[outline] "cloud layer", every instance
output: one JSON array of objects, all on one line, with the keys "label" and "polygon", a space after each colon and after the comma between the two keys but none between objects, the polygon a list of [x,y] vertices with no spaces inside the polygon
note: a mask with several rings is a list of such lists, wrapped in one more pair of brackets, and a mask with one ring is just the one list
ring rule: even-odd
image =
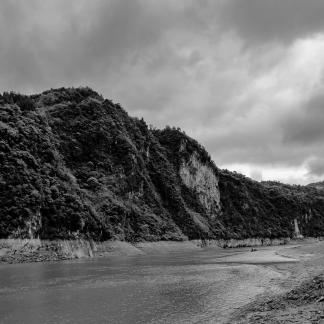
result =
[{"label": "cloud layer", "polygon": [[132,115],[143,116],[148,122],[162,128],[166,124],[179,126],[206,146],[218,166],[238,170],[258,180],[271,178],[293,183],[305,183],[324,179],[324,86],[323,82],[324,60],[324,2],[320,0],[171,0],[162,1],[146,0],[73,0],[69,1],[29,0],[3,0],[0,4],[0,68],[0,89],[32,93],[55,87],[89,85],[107,97],[121,103]]}]

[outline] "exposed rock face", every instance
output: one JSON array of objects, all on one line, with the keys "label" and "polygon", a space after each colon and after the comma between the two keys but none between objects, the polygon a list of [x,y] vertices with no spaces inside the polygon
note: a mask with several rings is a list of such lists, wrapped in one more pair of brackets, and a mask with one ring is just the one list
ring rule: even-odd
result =
[{"label": "exposed rock face", "polygon": [[295,217],[294,222],[294,234],[295,238],[303,238],[303,237],[300,232],[298,222],[298,221]]},{"label": "exposed rock face", "polygon": [[219,212],[220,208],[220,194],[218,186],[218,180],[214,170],[207,165],[200,162],[199,158],[197,153],[195,151],[190,157],[188,161],[183,161],[180,166],[179,173],[182,180],[186,186],[197,193],[199,200],[206,210],[211,217],[216,217]]},{"label": "exposed rock face", "polygon": [[134,242],[138,241],[177,240],[193,239],[204,240],[210,239],[237,240],[252,238],[273,238],[294,237],[294,218],[298,221],[300,233],[305,236],[324,236],[324,192],[312,187],[289,186],[276,183],[259,183],[236,173],[218,169],[205,149],[196,141],[178,129],[167,127],[162,130],[150,129],[144,120],[130,117],[118,104],[104,98],[89,88],[68,89],[60,88],[29,96],[7,93],[0,96],[0,238],[26,238],[55,239],[93,239],[97,241],[116,239]]}]

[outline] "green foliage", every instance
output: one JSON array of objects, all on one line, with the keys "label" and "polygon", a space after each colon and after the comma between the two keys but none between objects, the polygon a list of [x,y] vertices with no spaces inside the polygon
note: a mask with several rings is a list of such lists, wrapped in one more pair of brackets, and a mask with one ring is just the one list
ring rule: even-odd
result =
[{"label": "green foliage", "polygon": [[[37,95],[27,96],[5,92],[0,99],[0,237],[87,238],[102,240],[117,238],[130,241],[153,240],[181,240],[187,237],[191,239],[265,237],[293,236],[293,218],[298,219],[303,234],[318,236],[324,234],[324,192],[312,187],[290,186],[272,182],[259,183],[241,175],[217,168],[205,148],[178,128],[167,127],[161,131],[147,126],[144,120],[130,117],[120,106],[102,97],[89,88],[61,88],[47,91]],[[221,210],[210,216],[200,201],[196,191],[185,186],[180,177],[179,170],[181,164],[189,161],[193,154],[218,177],[221,196]]]},{"label": "green foliage", "polygon": [[237,238],[243,235],[246,237],[268,237],[273,238],[294,236],[294,219],[297,219],[301,232],[306,236],[322,236],[324,232],[324,216],[323,218],[324,197],[323,192],[307,186],[289,185],[270,181],[259,183],[239,174],[223,170],[220,173],[220,184],[221,200],[224,212],[220,217],[227,230],[224,236]]},{"label": "green foliage", "polygon": [[33,101],[29,96],[23,95],[13,92],[4,92],[1,97],[1,95],[0,94],[0,99],[3,103],[10,104],[16,104],[24,111],[30,111],[35,109],[35,105]]}]

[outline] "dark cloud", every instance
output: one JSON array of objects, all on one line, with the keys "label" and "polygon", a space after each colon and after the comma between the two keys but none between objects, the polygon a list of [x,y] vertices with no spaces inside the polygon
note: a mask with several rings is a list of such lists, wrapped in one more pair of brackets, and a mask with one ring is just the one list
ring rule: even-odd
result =
[{"label": "dark cloud", "polygon": [[[205,18],[209,15],[208,7],[204,5],[206,1],[188,1],[174,5],[172,1],[167,1],[162,5],[156,2],[136,0],[128,1],[111,0],[81,1],[73,0],[69,2],[59,0],[54,3],[46,2],[39,0],[33,0],[27,3],[21,0],[13,1],[5,0],[0,3],[1,17],[1,42],[0,61],[3,77],[7,79],[6,86],[19,89],[42,88],[64,84],[77,84],[81,82],[87,82],[95,86],[102,82],[113,79],[117,80],[130,65],[146,64],[149,72],[157,68],[162,69],[166,65],[177,64],[178,69],[184,62],[179,63],[171,47],[177,44],[167,43],[175,41],[180,42],[184,33],[192,32],[199,34],[209,27],[209,21]],[[193,52],[188,60],[188,64],[195,64],[199,58],[199,53]],[[169,31],[175,34],[179,33],[179,39],[173,39],[168,36]],[[158,49],[163,50],[158,57],[157,53]]]},{"label": "dark cloud", "polygon": [[310,160],[308,164],[309,172],[311,175],[318,176],[323,176],[324,174],[324,159],[323,157],[321,158],[315,158]]},{"label": "dark cloud", "polygon": [[301,38],[310,34],[317,33],[324,30],[324,2],[321,0],[232,0],[226,0],[219,16],[221,27],[234,30],[247,42],[252,44],[269,42],[289,42],[297,38]]},{"label": "dark cloud", "polygon": [[305,183],[311,179],[317,180],[324,176],[324,96],[323,88],[314,93],[308,101],[299,103],[298,106],[292,106],[285,113],[281,113],[279,118],[270,114],[262,118],[259,116],[253,116],[253,109],[250,109],[245,118],[240,118],[232,111],[227,124],[222,121],[218,124],[215,123],[214,128],[219,130],[207,136],[201,135],[201,140],[212,154],[215,160],[219,165],[224,166],[235,164],[249,165],[250,172],[250,176],[255,179],[259,179],[260,168],[300,168],[300,174],[296,173],[294,177],[287,177],[286,181],[300,182]]},{"label": "dark cloud", "polygon": [[[324,157],[324,115],[323,110],[324,96],[319,94],[313,95],[314,89],[303,92],[303,87],[297,88],[306,95],[292,106],[285,107],[285,100],[273,98],[291,90],[299,77],[311,85],[324,68],[320,65],[324,52],[319,44],[313,52],[313,42],[320,44],[321,38],[290,50],[295,41],[322,31],[324,27],[324,0],[169,0],[161,1],[139,0],[73,0],[69,1],[19,0],[2,0],[0,4],[0,90],[13,90],[23,92],[38,92],[52,87],[89,85],[106,97],[122,104],[132,115],[142,116],[149,122],[161,128],[167,124],[178,126],[203,143],[210,152],[218,165],[237,164],[250,165],[254,178],[260,178],[262,166],[298,167],[307,165],[311,176],[319,175]],[[308,57],[319,57],[316,62]],[[275,109],[278,104],[283,111]],[[312,73],[298,73],[305,70]]]},{"label": "dark cloud", "polygon": [[284,142],[288,144],[291,143],[298,143],[302,145],[306,145],[313,144],[318,142],[323,143],[324,141],[324,92],[322,88],[322,91],[311,98],[307,103],[296,109],[288,116],[281,122],[283,129],[284,138]]},{"label": "dark cloud", "polygon": [[[29,6],[20,1],[3,1],[0,5],[2,16],[0,61],[3,77],[7,79],[6,86],[13,88],[29,88],[31,84],[36,88],[70,83],[77,84],[83,82],[97,83],[106,79],[108,74],[120,73],[126,64],[141,57],[148,47],[158,42],[161,36],[172,24],[173,15],[167,7],[160,11],[149,9],[138,0],[128,1],[103,1],[83,2],[84,6],[75,14],[78,8],[76,0],[64,8],[59,0],[56,6],[44,5],[41,0],[32,1],[35,6]],[[62,20],[58,19],[59,15],[63,15]]]}]

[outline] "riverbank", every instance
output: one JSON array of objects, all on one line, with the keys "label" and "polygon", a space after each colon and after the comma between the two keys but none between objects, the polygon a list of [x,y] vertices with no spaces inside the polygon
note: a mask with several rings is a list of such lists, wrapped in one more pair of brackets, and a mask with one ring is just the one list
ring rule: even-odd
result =
[{"label": "riverbank", "polygon": [[269,265],[270,267],[280,273],[284,274],[284,280],[274,281],[273,284],[279,286],[283,291],[278,294],[271,294],[268,292],[260,295],[250,303],[234,313],[229,323],[242,324],[258,324],[267,323],[271,324],[284,323],[298,323],[303,324],[312,323],[324,323],[324,242],[322,241],[315,244],[301,244],[276,251],[279,256],[291,258],[298,258],[299,262],[294,264],[286,263]]},{"label": "riverbank", "polygon": [[28,239],[2,239],[0,242],[0,263],[15,263],[38,262],[54,261],[97,257],[114,256],[131,256],[149,253],[164,253],[174,251],[183,251],[200,249],[198,242],[185,241],[181,242],[143,242],[135,244],[116,240],[112,241],[98,242],[83,240],[50,240]]},{"label": "riverbank", "polygon": [[277,239],[261,238],[263,239],[251,238],[253,239],[235,240],[207,240],[175,241],[142,242],[132,243],[115,240],[102,242],[98,242],[87,240],[51,240],[29,239],[0,239],[0,263],[14,263],[37,262],[56,261],[61,260],[122,255],[135,255],[157,253],[179,252],[209,247],[216,248],[227,248],[250,247],[285,245],[291,241],[287,238]]},{"label": "riverbank", "polygon": [[300,286],[282,295],[266,299],[248,308],[244,319],[237,321],[240,324],[258,324],[267,323],[271,324],[280,323],[298,323],[302,324],[311,323],[324,323],[324,275],[319,275],[302,283]]}]

